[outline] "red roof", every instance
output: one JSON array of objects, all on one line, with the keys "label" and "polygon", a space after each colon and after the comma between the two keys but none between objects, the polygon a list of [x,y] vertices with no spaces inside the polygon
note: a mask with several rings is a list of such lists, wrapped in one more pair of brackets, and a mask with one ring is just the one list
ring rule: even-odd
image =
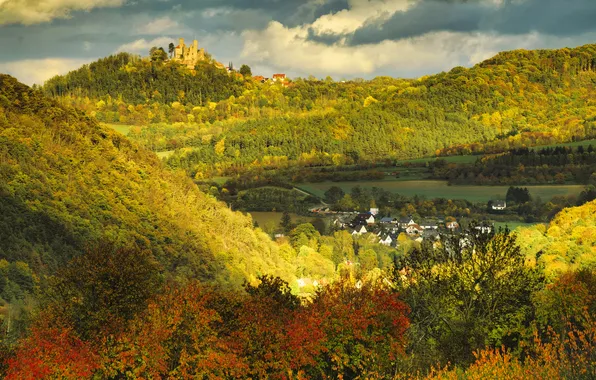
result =
[{"label": "red roof", "polygon": [[286,74],[275,74],[274,73],[273,78],[285,78],[286,76]]}]

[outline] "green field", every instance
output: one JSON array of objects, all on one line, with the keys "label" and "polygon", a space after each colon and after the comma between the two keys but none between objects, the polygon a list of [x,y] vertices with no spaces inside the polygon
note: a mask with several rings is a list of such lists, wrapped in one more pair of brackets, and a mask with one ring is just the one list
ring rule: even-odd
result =
[{"label": "green field", "polygon": [[[375,187],[384,189],[393,193],[398,193],[405,196],[422,196],[428,199],[438,198],[459,199],[465,199],[474,202],[487,202],[492,199],[504,199],[509,186],[475,186],[471,185],[457,186],[449,186],[446,181],[432,181],[428,180],[412,181],[397,181],[368,181],[346,182],[329,182],[296,184],[296,187],[302,189],[322,198],[326,190],[333,186],[339,186],[344,192],[349,193],[353,187],[358,186],[369,189]],[[578,195],[585,187],[581,185],[551,185],[547,186],[527,186],[532,197],[540,197],[544,201],[550,200],[554,196]]]},{"label": "green field", "polygon": [[554,145],[540,146],[534,147],[531,149],[542,149],[546,148],[565,147],[575,147],[582,146],[587,147],[591,145],[596,148],[596,138],[591,140],[578,141],[569,143],[552,144]]},{"label": "green field", "polygon": [[480,155],[455,155],[457,156],[433,157],[421,158],[417,159],[401,160],[396,162],[397,165],[412,164],[417,164],[435,161],[438,159],[442,159],[449,163],[464,164],[471,164],[475,163],[478,158],[483,157]]},{"label": "green field", "polygon": [[126,136],[133,127],[132,125],[123,125],[104,123],[102,123],[100,124],[104,126],[110,128]]}]

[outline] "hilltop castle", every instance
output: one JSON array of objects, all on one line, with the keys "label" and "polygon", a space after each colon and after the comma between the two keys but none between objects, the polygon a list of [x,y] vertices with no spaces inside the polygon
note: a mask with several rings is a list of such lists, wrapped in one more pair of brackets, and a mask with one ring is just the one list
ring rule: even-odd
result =
[{"label": "hilltop castle", "polygon": [[188,46],[185,45],[184,38],[180,38],[178,46],[176,46],[174,52],[174,56],[171,60],[177,61],[187,66],[188,68],[193,69],[197,63],[206,60],[205,50],[203,48],[199,49],[198,46],[198,41],[194,40],[192,45]]}]

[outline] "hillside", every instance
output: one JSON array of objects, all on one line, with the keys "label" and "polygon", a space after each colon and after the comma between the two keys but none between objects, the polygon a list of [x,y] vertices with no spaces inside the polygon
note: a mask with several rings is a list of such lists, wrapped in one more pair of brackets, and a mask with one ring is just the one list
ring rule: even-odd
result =
[{"label": "hillside", "polygon": [[278,248],[264,233],[253,230],[251,218],[231,211],[212,197],[204,194],[182,173],[168,171],[153,153],[131,143],[120,134],[99,126],[97,122],[73,109],[65,107],[5,75],[0,75],[0,228],[0,269],[10,274],[0,284],[0,298],[8,302],[21,300],[46,278],[89,247],[106,242],[122,247],[134,246],[151,252],[160,265],[165,278],[177,282],[195,279],[227,286],[238,286],[245,280],[253,281],[257,275],[274,273],[288,279],[292,279],[293,267],[278,257]]},{"label": "hillside", "polygon": [[[459,67],[447,72],[414,80],[379,78],[369,81],[340,82],[298,79],[287,85],[260,83],[249,80],[235,82],[240,87],[219,86],[209,102],[205,102],[202,87],[195,87],[191,81],[167,76],[173,69],[171,65],[155,66],[145,62],[146,70],[129,69],[130,63],[118,65],[117,60],[111,60],[120,82],[138,90],[138,99],[127,95],[127,90],[120,95],[110,84],[103,85],[90,68],[107,66],[105,60],[49,81],[43,90],[52,95],[66,94],[60,100],[84,110],[101,121],[145,125],[162,122],[158,126],[133,129],[129,137],[156,150],[169,150],[186,147],[169,161],[170,166],[184,168],[191,176],[217,168],[221,172],[240,165],[275,167],[296,163],[303,165],[335,165],[439,155],[502,151],[525,145],[538,145],[593,137],[596,133],[596,44],[571,49],[506,52],[468,69]],[[165,98],[147,95],[154,88],[155,76],[175,87],[185,86],[183,93]],[[65,86],[70,89],[65,93],[56,89]],[[203,68],[197,67],[197,71],[203,77]]]},{"label": "hillside", "polygon": [[540,225],[538,227],[518,229],[520,247],[531,257],[538,257],[538,263],[544,266],[548,274],[552,275],[562,273],[566,271],[592,267],[596,264],[596,200],[582,206],[565,209],[559,213],[555,217],[547,227]]}]

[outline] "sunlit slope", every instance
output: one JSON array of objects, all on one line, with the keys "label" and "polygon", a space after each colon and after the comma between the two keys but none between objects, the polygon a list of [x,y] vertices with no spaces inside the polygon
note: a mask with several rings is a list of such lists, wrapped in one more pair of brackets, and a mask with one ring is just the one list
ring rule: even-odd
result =
[{"label": "sunlit slope", "polygon": [[73,256],[82,253],[87,246],[105,240],[120,245],[134,244],[151,250],[164,267],[168,276],[179,279],[194,278],[226,284],[238,284],[259,274],[276,274],[288,279],[293,270],[278,257],[276,245],[263,233],[253,230],[251,220],[241,214],[232,212],[223,204],[200,192],[184,174],[167,171],[154,154],[135,145],[118,133],[99,126],[97,122],[72,109],[63,107],[6,75],[0,75],[0,230],[0,259],[26,262],[36,273],[49,273]]}]

